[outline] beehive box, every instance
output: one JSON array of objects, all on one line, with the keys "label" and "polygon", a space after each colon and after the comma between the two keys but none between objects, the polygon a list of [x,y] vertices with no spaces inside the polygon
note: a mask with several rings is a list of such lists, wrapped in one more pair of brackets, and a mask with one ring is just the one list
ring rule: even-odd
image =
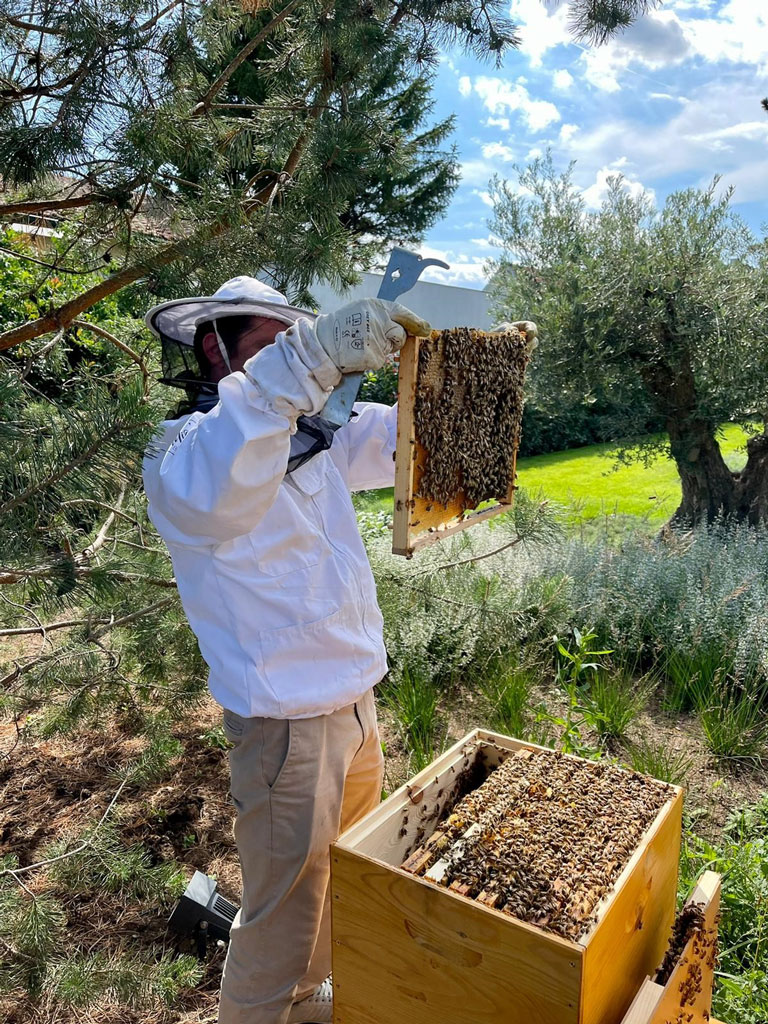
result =
[{"label": "beehive box", "polygon": [[654,972],[664,953],[674,917],[683,792],[674,786],[605,898],[597,905],[594,923],[578,941],[570,940],[404,870],[401,865],[432,836],[465,794],[476,789],[505,759],[525,750],[546,752],[541,748],[477,729],[454,746],[341,837],[331,850],[335,1024],[619,1024],[645,978]]}]

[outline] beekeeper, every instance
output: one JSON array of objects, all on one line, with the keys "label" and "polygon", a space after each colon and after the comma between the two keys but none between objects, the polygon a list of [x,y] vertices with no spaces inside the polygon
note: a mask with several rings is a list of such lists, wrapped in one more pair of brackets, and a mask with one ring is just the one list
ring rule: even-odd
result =
[{"label": "beekeeper", "polygon": [[222,706],[225,733],[230,741],[231,794],[236,808],[235,836],[242,869],[242,906],[234,921],[223,974],[219,1018],[221,1024],[277,1024],[331,1021],[329,882],[329,844],[345,829],[379,802],[384,769],[372,688],[388,671],[373,577],[357,526],[349,492],[393,484],[397,410],[373,403],[356,404],[353,420],[335,431],[319,414],[342,373],[378,369],[403,343],[407,333],[426,335],[430,326],[399,304],[373,299],[354,302],[327,316],[290,306],[283,295],[256,279],[241,276],[224,284],[213,296],[166,302],[147,313],[147,324],[163,343],[164,381],[185,387],[190,400],[181,415],[163,422],[143,464],[150,517],[169,548],[182,603],[209,670],[209,691]]}]

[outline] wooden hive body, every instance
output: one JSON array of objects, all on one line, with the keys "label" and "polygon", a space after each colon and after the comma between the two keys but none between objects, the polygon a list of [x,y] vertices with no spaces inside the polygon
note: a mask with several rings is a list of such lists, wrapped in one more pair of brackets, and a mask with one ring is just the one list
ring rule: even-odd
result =
[{"label": "wooden hive body", "polygon": [[473,788],[506,757],[522,748],[543,749],[478,729],[459,742],[347,832],[332,847],[333,974],[335,1024],[619,1024],[646,977],[654,971],[665,950],[674,917],[683,792],[675,787],[598,912],[598,920],[584,941],[571,942],[404,871],[399,864],[434,831],[437,822],[467,788]]}]

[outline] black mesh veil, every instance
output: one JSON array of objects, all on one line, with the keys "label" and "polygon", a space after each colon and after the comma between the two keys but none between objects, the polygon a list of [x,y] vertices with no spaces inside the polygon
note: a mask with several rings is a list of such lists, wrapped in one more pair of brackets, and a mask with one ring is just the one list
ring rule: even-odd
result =
[{"label": "black mesh veil", "polygon": [[192,346],[184,344],[165,334],[161,334],[161,355],[162,375],[160,382],[170,386],[184,389],[189,393],[196,393],[210,385],[205,381],[201,379],[199,364]]},{"label": "black mesh veil", "polygon": [[[187,401],[181,403],[168,418],[177,418],[196,412],[208,412],[218,404],[218,384],[201,379],[199,365],[193,348],[161,333],[162,383],[186,390]],[[319,416],[298,416],[296,432],[291,437],[287,473],[292,472],[321,452],[330,448],[337,426]]]}]

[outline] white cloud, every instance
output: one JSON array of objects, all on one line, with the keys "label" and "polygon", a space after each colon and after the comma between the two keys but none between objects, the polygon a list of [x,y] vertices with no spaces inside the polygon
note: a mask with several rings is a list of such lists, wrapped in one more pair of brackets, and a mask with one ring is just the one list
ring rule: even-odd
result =
[{"label": "white cloud", "polygon": [[465,97],[470,95],[472,88],[471,80],[469,76],[464,75],[459,78],[458,87],[460,94]]},{"label": "white cloud", "polygon": [[498,142],[492,142],[482,146],[482,156],[489,160],[500,159],[504,162],[512,162],[516,159],[516,154],[510,147]]},{"label": "white cloud", "polygon": [[[735,203],[766,199],[768,147],[768,119],[760,121],[759,97],[768,94],[768,77],[757,79],[752,68],[709,81],[706,88],[692,91],[691,98],[667,119],[658,118],[653,125],[629,118],[601,118],[593,129],[585,126],[570,140],[568,154],[576,159],[575,181],[583,187],[597,185],[598,173],[606,168],[616,168],[617,154],[626,157],[625,169],[628,177],[652,184],[675,179],[685,184],[706,185],[717,173],[736,186]],[[754,111],[754,120],[739,120],[733,114]]]},{"label": "white cloud", "polygon": [[497,117],[489,116],[485,122],[485,125],[489,127],[497,127],[504,131],[509,131],[510,127],[510,120],[506,117]]},{"label": "white cloud", "polygon": [[484,238],[476,238],[470,239],[471,243],[479,249],[488,250],[492,250],[500,247],[504,244],[499,238],[491,235]]},{"label": "white cloud", "polygon": [[[616,92],[621,88],[620,77],[633,65],[655,71],[670,65],[681,64],[691,53],[691,45],[683,25],[674,13],[666,11],[645,15],[623,32],[601,47],[585,49],[580,60],[586,80],[603,92]],[[656,81],[651,75],[651,81]]]},{"label": "white cloud", "polygon": [[526,155],[526,161],[529,162],[539,158],[543,156],[543,150],[538,147],[532,147]]},{"label": "white cloud", "polygon": [[553,84],[554,88],[564,91],[570,89],[574,82],[573,76],[565,69],[556,70],[553,76]]},{"label": "white cloud", "polygon": [[698,134],[692,134],[687,137],[692,141],[697,142],[705,142],[724,143],[727,139],[744,140],[753,140],[760,139],[768,141],[768,119],[764,121],[743,122],[712,130],[705,131]]},{"label": "white cloud", "polygon": [[[768,181],[768,156],[762,159],[757,159],[744,164],[725,174],[718,187],[720,192],[732,186],[734,190],[734,203],[753,202],[765,202],[766,188],[766,181]],[[708,184],[710,179],[704,179],[699,183],[703,185]]]},{"label": "white cloud", "polygon": [[[618,177],[621,173],[616,165],[602,168],[596,172],[594,183],[582,191],[582,195],[588,207],[597,209],[608,194],[610,178]],[[631,196],[636,197],[646,196],[655,203],[655,193],[653,189],[646,188],[640,181],[631,179],[622,175],[621,185]],[[617,162],[619,166],[626,162],[626,157],[622,160]]]},{"label": "white cloud", "polygon": [[524,86],[499,77],[479,76],[474,80],[474,90],[481,99],[489,113],[496,115],[519,111],[533,132],[540,132],[550,124],[560,120],[561,116],[556,106],[547,100],[533,99]]},{"label": "white cloud", "polygon": [[481,201],[487,206],[492,208],[494,204],[493,205],[493,200],[490,194],[487,190],[472,189],[473,194],[480,198]]},{"label": "white cloud", "polygon": [[[424,270],[421,280],[459,286],[482,287],[488,282],[484,267],[488,254],[484,243],[476,247],[484,251],[474,254],[465,250],[466,243],[460,243],[463,249],[456,249],[450,244],[437,246],[423,245],[419,249],[422,256],[440,259],[451,266],[449,270],[431,267]],[[479,242],[485,243],[486,239]]]},{"label": "white cloud", "polygon": [[493,171],[493,167],[490,166],[487,159],[478,159],[467,160],[461,163],[459,169],[462,182],[466,185],[486,185]]},{"label": "white cloud", "polygon": [[580,130],[578,125],[566,123],[562,125],[559,134],[559,141],[561,144],[565,144]]},{"label": "white cloud", "polygon": [[685,28],[694,51],[709,61],[726,61],[755,64],[759,67],[758,73],[764,73],[768,63],[768,11],[765,4],[752,0],[730,0],[710,17],[700,18],[693,17],[685,20]]},{"label": "white cloud", "polygon": [[528,57],[532,67],[541,66],[543,55],[551,48],[571,41],[571,35],[568,26],[568,11],[562,0],[556,0],[545,5],[541,0],[512,0],[510,7],[510,17],[519,28],[522,41],[519,51]]}]

